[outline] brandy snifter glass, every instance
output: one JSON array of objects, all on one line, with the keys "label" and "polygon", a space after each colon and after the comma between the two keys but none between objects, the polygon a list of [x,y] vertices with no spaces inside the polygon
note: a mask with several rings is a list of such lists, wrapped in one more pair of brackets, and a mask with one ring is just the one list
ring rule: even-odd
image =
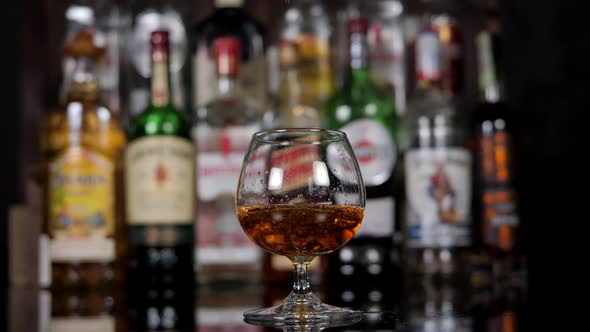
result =
[{"label": "brandy snifter glass", "polygon": [[319,129],[278,129],[259,132],[253,135],[242,168],[236,195],[236,213],[243,230],[253,242],[268,252],[285,256],[293,262],[295,274],[292,292],[277,306],[244,312],[245,321],[277,323],[302,322],[353,322],[361,318],[361,312],[333,306],[324,303],[310,290],[309,271],[310,262],[319,255],[325,255],[343,246],[357,233],[363,220],[365,203],[365,188],[357,161],[345,133],[339,131]]}]

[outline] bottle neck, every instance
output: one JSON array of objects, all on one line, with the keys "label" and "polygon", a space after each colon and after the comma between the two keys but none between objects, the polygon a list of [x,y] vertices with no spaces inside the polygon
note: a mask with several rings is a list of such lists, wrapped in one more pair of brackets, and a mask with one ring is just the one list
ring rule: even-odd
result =
[{"label": "bottle neck", "polygon": [[94,69],[94,64],[93,60],[85,57],[81,57],[76,59],[75,60],[75,64],[70,83],[69,84],[67,96],[67,101],[73,101],[96,102],[98,98],[98,83]]},{"label": "bottle neck", "polygon": [[479,74],[480,98],[486,102],[491,103],[498,103],[502,100],[501,87],[497,73],[498,73],[497,62],[496,64],[497,57],[494,57],[492,36],[489,32],[483,31],[477,37],[478,60]]},{"label": "bottle neck", "polygon": [[160,50],[152,52],[152,68],[151,91],[151,104],[155,107],[161,107],[170,104],[171,100],[170,74],[169,65],[169,55],[165,52]]},{"label": "bottle neck", "polygon": [[294,66],[290,66],[282,69],[282,76],[280,86],[280,90],[281,98],[285,104],[290,105],[301,103],[303,95],[302,83],[296,68]]},{"label": "bottle neck", "polygon": [[366,34],[358,33],[351,33],[349,41],[349,53],[350,79],[352,84],[365,84],[370,81],[369,54],[368,42]]}]

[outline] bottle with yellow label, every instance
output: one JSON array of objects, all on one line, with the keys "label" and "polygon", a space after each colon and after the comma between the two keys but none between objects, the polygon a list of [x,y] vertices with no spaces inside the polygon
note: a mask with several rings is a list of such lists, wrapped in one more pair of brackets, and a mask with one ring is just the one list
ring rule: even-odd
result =
[{"label": "bottle with yellow label", "polygon": [[63,48],[64,56],[71,58],[74,65],[66,99],[63,105],[49,112],[44,122],[42,147],[45,159],[44,196],[44,230],[40,239],[41,255],[40,284],[55,290],[68,289],[83,289],[114,286],[122,277],[119,267],[124,253],[123,243],[117,240],[122,230],[119,188],[120,163],[119,158],[125,143],[125,137],[116,114],[99,103],[99,89],[94,69],[96,61],[103,55],[105,50],[96,46],[91,32],[82,31]]}]

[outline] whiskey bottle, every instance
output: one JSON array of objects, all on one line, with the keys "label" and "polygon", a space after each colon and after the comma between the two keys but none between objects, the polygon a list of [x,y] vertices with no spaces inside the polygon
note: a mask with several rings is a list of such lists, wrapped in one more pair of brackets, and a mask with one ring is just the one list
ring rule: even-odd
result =
[{"label": "whiskey bottle", "polygon": [[194,151],[190,136],[190,121],[188,115],[176,109],[171,98],[169,59],[169,32],[164,30],[156,30],[150,34],[152,71],[150,103],[145,111],[132,120],[129,131],[129,144],[126,150],[126,200],[130,253],[128,289],[133,326],[138,329],[155,330],[194,326],[192,309],[194,282],[194,206],[195,202]]}]

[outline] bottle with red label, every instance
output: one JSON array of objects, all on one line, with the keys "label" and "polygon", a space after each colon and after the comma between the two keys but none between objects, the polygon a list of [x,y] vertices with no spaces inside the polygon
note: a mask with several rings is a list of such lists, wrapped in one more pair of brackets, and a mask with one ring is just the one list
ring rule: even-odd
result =
[{"label": "bottle with red label", "polygon": [[408,54],[409,66],[416,75],[408,78],[412,83],[411,94],[424,87],[422,83],[427,82],[448,95],[460,96],[464,93],[465,83],[465,59],[464,35],[461,22],[462,8],[462,3],[454,0],[421,0],[412,5],[411,13],[406,16],[406,37],[409,42],[410,53]]},{"label": "bottle with red label", "polygon": [[364,17],[358,16],[348,20],[348,76],[342,87],[326,103],[326,123],[328,128],[341,130],[346,133],[351,143],[360,166],[367,193],[366,212],[362,226],[356,236],[342,249],[328,256],[327,272],[328,288],[340,293],[345,287],[354,293],[358,288],[359,280],[364,280],[366,284],[375,285],[380,282],[385,282],[390,285],[396,269],[392,258],[394,250],[395,208],[396,210],[393,182],[393,176],[398,154],[397,139],[397,122],[394,99],[389,92],[379,87],[372,79],[370,67],[370,57],[368,45],[368,20]]},{"label": "bottle with red label", "polygon": [[263,107],[258,100],[243,93],[237,79],[240,67],[240,40],[234,37],[220,37],[213,42],[216,64],[217,80],[215,84],[217,97],[196,110],[196,121],[193,127],[193,138],[197,151],[196,158],[197,198],[196,233],[196,270],[198,283],[204,284],[257,282],[261,275],[262,251],[246,237],[236,217],[234,207],[234,196],[244,156],[252,135],[262,127],[263,119]]}]

